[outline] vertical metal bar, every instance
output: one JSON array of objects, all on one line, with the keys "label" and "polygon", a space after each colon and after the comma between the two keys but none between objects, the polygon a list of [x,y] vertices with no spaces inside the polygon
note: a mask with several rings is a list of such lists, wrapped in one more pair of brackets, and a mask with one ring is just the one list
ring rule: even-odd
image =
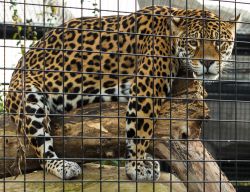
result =
[{"label": "vertical metal bar", "polygon": [[[158,101],[159,98],[155,98],[158,97],[155,93],[155,76],[158,75],[158,74],[155,75],[155,56],[157,60],[157,57],[155,53],[155,37],[157,37],[157,33],[155,33],[155,21],[154,23],[155,17],[155,9],[156,8],[152,9],[152,23],[151,27],[152,35],[152,43],[153,53],[152,58],[153,62],[153,71],[152,69],[153,75],[153,99],[153,114],[155,110],[155,104],[154,100],[155,101],[159,102]],[[153,121],[153,125],[152,130],[153,128],[152,138],[150,138],[151,141],[153,145],[153,156],[152,154],[153,160],[153,165],[154,165],[155,161],[154,157],[155,153],[154,146],[154,132],[155,122],[157,119],[157,118],[155,119]],[[154,180],[155,176],[154,174],[155,170],[154,171],[154,166],[153,167],[153,191],[155,191],[155,184]],[[152,0],[152,5],[154,8],[155,4],[154,0]],[[155,118],[155,116],[153,117]]]},{"label": "vertical metal bar", "polygon": [[[185,38],[186,42],[185,46],[186,48],[186,53],[188,50],[188,38],[189,40],[188,31],[188,26],[187,22],[188,18],[187,12],[188,8],[188,0],[186,0],[186,14],[184,19],[186,20],[185,25],[186,23],[185,29],[186,27],[186,40]],[[188,146],[189,142],[188,144],[188,139],[187,137],[186,144],[187,149],[186,152],[186,156],[187,162],[186,160],[187,169],[186,173],[187,177],[187,191],[189,191],[189,176],[188,172],[189,170],[188,153],[189,151],[188,150],[189,144]],[[188,130],[188,104],[186,104],[186,124],[187,132]],[[189,58],[187,56],[186,59],[186,65],[187,65],[189,61],[188,62]],[[188,81],[186,81],[186,89],[188,86]],[[186,71],[186,77],[188,72],[189,71]],[[186,94],[186,99],[188,96],[188,94]],[[187,133],[188,136],[188,132]]]},{"label": "vertical metal bar", "polygon": [[[102,155],[103,151],[102,146],[102,114],[102,99],[99,99],[99,112],[100,128],[100,162],[100,191],[102,192],[102,166],[103,162]],[[99,31],[100,29],[99,35],[100,35],[99,46],[100,48],[99,53],[100,59],[102,56],[102,32],[103,28],[102,23],[102,2],[103,1],[99,0],[99,14],[100,12],[99,19]],[[102,94],[102,86],[101,84],[102,82],[100,77],[100,83],[99,87],[100,91],[100,97]],[[101,59],[100,62],[100,71],[102,70],[101,63]]]},{"label": "vertical metal bar", "polygon": [[[219,140],[221,140],[221,107],[222,93],[221,95],[222,91],[221,76],[221,71],[220,66],[221,58],[220,54],[219,55],[219,80],[218,78],[219,84],[219,116],[218,114],[219,118]],[[221,0],[219,0],[219,11],[218,15],[219,19],[219,42],[221,42]],[[221,176],[222,173],[220,168],[219,173],[220,174],[219,178],[220,192],[221,192],[222,188],[221,179],[222,179]],[[221,143],[221,142],[219,142],[219,149],[221,155]],[[219,158],[219,167],[221,167],[221,156]],[[221,51],[221,47],[219,46],[219,54]]]},{"label": "vertical metal bar", "polygon": [[[81,70],[80,74],[81,78],[79,79],[82,79],[81,82],[80,92],[81,96],[81,146],[82,150],[81,159],[81,165],[83,165],[84,160],[84,146],[83,142],[84,134],[83,117],[84,108],[83,105],[83,81],[84,69],[83,52],[84,54],[83,41],[84,41],[83,36],[84,31],[83,28],[83,2],[81,2],[81,20],[80,29],[77,29],[81,31],[81,48],[80,52],[81,58]],[[83,192],[84,190],[84,173],[83,166],[82,167],[81,184],[81,191]]]},{"label": "vertical metal bar", "polygon": [[[170,130],[169,144],[170,152],[170,158],[169,162],[170,170],[170,192],[174,191],[173,190],[173,189],[172,180],[173,182],[172,173],[172,168],[171,170],[172,164],[172,132],[172,109],[171,111],[172,105],[172,83],[170,83],[169,87],[170,91],[169,95],[170,107],[169,106],[170,112],[169,110],[170,115],[169,116],[170,126],[169,130]],[[170,61],[170,65],[172,65],[172,56],[175,56],[173,55],[172,54],[172,37],[173,39],[172,34],[172,16],[171,15],[168,19],[170,19],[170,38],[169,36],[170,43],[169,43],[171,47],[170,48],[170,58],[169,56]],[[172,9],[172,0],[169,0],[169,5],[171,11]],[[171,76],[169,76],[170,80],[169,82],[173,82]],[[170,74],[172,74],[172,69],[171,67]],[[173,20],[174,18],[176,16],[173,16]],[[167,79],[166,79],[167,81],[169,80]]]},{"label": "vertical metal bar", "polygon": [[118,47],[117,54],[118,62],[117,60],[118,70],[118,90],[117,103],[118,107],[117,111],[118,117],[118,136],[117,134],[118,140],[118,179],[118,192],[120,192],[120,149],[120,125],[120,94],[119,96],[120,90],[120,53],[119,38],[119,34],[120,30],[119,26],[120,14],[120,0],[117,0],[117,24],[118,28],[117,29],[117,33],[118,39],[117,37],[118,44],[117,42]]},{"label": "vertical metal bar", "polygon": [[[160,97],[155,94],[155,91],[158,91],[155,88],[155,80],[159,78],[155,71],[155,58],[158,59],[155,53],[155,37],[157,37],[157,33],[155,33],[155,2],[156,1],[152,0],[152,7],[153,5],[154,9],[152,9],[152,23],[151,27],[152,35],[152,44],[153,52],[152,58],[153,68],[152,72],[153,70],[153,115],[155,112],[155,102],[156,100],[158,105],[158,99],[160,99],[156,97]],[[155,132],[154,127],[155,129],[155,123],[157,120],[156,116],[155,115],[152,117],[156,119],[153,119],[153,125],[152,130],[153,128],[152,138],[150,138],[151,142],[153,145],[153,155],[152,153],[153,160],[153,164],[154,166],[155,160],[155,137],[154,139]],[[154,179],[155,177],[154,172],[155,172],[154,168],[156,168],[153,166],[153,191],[155,191],[155,183]],[[160,57],[159,56],[157,53],[158,57]],[[161,56],[163,55],[159,55]]]},{"label": "vertical metal bar", "polygon": [[[65,81],[64,83],[65,79],[65,30],[67,30],[68,29],[64,26],[65,20],[65,0],[62,0],[62,15],[63,31],[62,45],[63,49],[63,58],[62,56],[63,62],[63,70],[62,75],[63,80],[62,84],[63,88],[62,94],[63,100],[63,112],[62,125],[64,125],[65,120],[65,91],[64,93]],[[64,126],[63,127],[62,134],[63,140],[63,176],[64,174],[65,172],[65,133]],[[62,179],[63,185],[63,192],[65,189],[65,180],[64,176],[63,177],[63,181]]]},{"label": "vertical metal bar", "polygon": [[[24,0],[24,5],[23,3],[24,9],[24,22],[23,20],[24,28],[24,42],[23,49],[24,49],[22,53],[23,55],[23,59],[24,57],[23,61],[26,61],[25,55],[26,49],[26,0]],[[23,161],[25,161],[24,164],[24,191],[26,191],[26,159]],[[25,62],[23,62],[24,71],[25,73],[23,74],[24,76],[24,90],[25,88],[26,82],[25,80],[26,68],[25,69],[25,65],[26,67]],[[24,143],[25,145],[23,146],[26,146],[26,138],[25,140],[26,135],[25,133],[23,137],[24,139]],[[24,117],[24,125],[23,129],[25,130],[26,125],[25,116]],[[23,98],[25,98],[24,96]]]},{"label": "vertical metal bar", "polygon": [[[206,186],[205,181],[206,180],[205,173],[205,164],[206,166],[205,157],[205,145],[204,140],[205,142],[204,137],[204,130],[202,131],[203,135],[202,139],[203,147],[203,156],[202,160],[204,160],[203,167],[203,191],[205,192],[206,187],[204,186]],[[201,39],[203,51],[202,56],[204,58],[202,58],[204,61],[205,53],[204,47],[205,43],[205,32],[204,32],[206,24],[205,26],[206,19],[205,21],[203,18],[202,23],[203,27],[202,34],[203,39]],[[206,82],[205,83],[204,76],[204,68],[205,66],[203,65],[203,93],[202,92],[203,96],[203,116],[204,118],[205,111],[204,107],[205,103],[204,99],[205,99],[204,93],[205,91],[204,87]],[[204,17],[205,15],[205,0],[203,0],[202,5],[202,10]],[[204,128],[203,124],[202,123],[202,128]]]},{"label": "vertical metal bar", "polygon": [[[43,30],[42,28],[44,35],[46,30],[45,24],[46,26],[45,22],[46,24],[45,17],[46,8],[45,6],[46,0],[43,0],[42,8],[43,10]],[[45,179],[46,174],[46,170],[44,168],[43,171],[43,191],[45,192],[46,190],[46,183],[45,181],[46,177]],[[45,79],[45,67],[46,59],[44,56],[43,61],[43,79]],[[46,55],[45,47],[42,47],[43,51],[43,55]],[[42,163],[43,163],[43,167],[45,167],[45,161],[43,158]],[[43,90],[46,90],[44,89],[45,87],[45,81],[43,81]],[[45,144],[43,148],[43,152],[45,155]],[[45,41],[44,37],[43,39],[42,37],[43,41]],[[45,110],[45,105],[44,107],[44,112]],[[45,94],[42,95],[45,97]]]},{"label": "vertical metal bar", "polygon": [[[136,54],[135,61],[135,70],[134,77],[136,86],[137,88],[137,80],[138,64],[138,54],[137,56],[138,50],[137,51],[138,45],[138,35],[140,39],[140,35],[142,34],[138,34],[138,22],[137,18],[138,16],[137,11],[136,9],[135,18],[135,34],[136,32],[135,39],[135,46],[136,44],[135,53]],[[138,107],[137,92],[137,90],[135,94],[136,98],[136,110]],[[137,171],[136,174],[136,192],[138,191],[137,175]],[[136,115],[135,116],[136,124],[138,124],[137,115],[137,110],[135,111]],[[136,165],[136,171],[137,169],[137,154],[135,159]],[[137,136],[138,132],[137,134],[137,129],[135,126],[135,133],[136,131],[135,135]],[[131,93],[130,98],[133,98],[132,94]],[[136,146],[136,152],[137,150],[137,144]],[[132,81],[131,86],[133,83]],[[126,152],[127,154],[127,151]]]},{"label": "vertical metal bar", "polygon": [[6,1],[4,1],[3,18],[4,25],[3,34],[3,39],[4,37],[3,42],[4,40],[3,44],[4,48],[3,54],[4,70],[4,77],[3,94],[3,100],[4,104],[3,113],[3,141],[4,139],[3,146],[3,156],[4,154],[3,161],[3,169],[4,173],[3,178],[3,191],[5,192],[6,190],[6,179],[5,181],[6,175],[6,147],[5,143],[6,139],[6,124],[5,120],[6,116],[6,109],[5,111],[6,102],[5,98],[6,92],[6,73],[5,75],[6,69]]},{"label": "vertical metal bar", "polygon": [[[151,17],[152,21],[151,30],[152,34],[151,34],[150,38],[152,38],[152,47],[153,49],[151,53],[153,53],[151,57],[152,57],[153,63],[152,61],[153,65],[153,77],[150,78],[153,78],[153,114],[155,110],[155,101],[157,101],[155,93],[154,84],[155,86],[155,64],[154,60],[155,56],[155,44],[154,42],[156,34],[154,32],[154,18],[155,8],[154,8],[153,8],[151,12]],[[151,137],[153,138],[148,138],[151,140],[149,140],[153,145],[153,155],[152,153],[153,159],[153,164],[154,162],[154,143],[153,136]],[[153,131],[153,135],[154,135],[154,128],[155,124],[154,123],[156,119],[154,119],[153,122],[153,128],[152,126]],[[154,1],[155,0],[152,0],[152,6],[154,7]],[[155,177],[154,174],[154,165],[153,168],[153,178]],[[155,191],[154,188],[154,184],[153,187],[153,191]]]},{"label": "vertical metal bar", "polygon": [[[237,121],[237,104],[238,96],[237,77],[237,44],[236,27],[237,23],[234,23],[234,27],[235,27],[234,33],[235,37],[234,42],[236,42],[235,45],[234,65],[235,73],[235,100],[234,104],[235,112],[235,135],[236,145],[235,162],[235,172],[236,180],[237,182],[235,183],[236,185],[235,187],[238,192],[238,155],[238,138]],[[237,11],[236,6],[237,8],[237,4],[236,0],[234,2],[234,18],[238,17],[237,16]]]},{"label": "vertical metal bar", "polygon": [[[135,94],[136,100],[136,122],[135,126],[139,125],[138,124],[138,118],[137,113],[138,115],[137,111],[138,107],[138,99],[137,90]],[[136,88],[138,89],[137,79],[138,75],[138,61],[136,61],[136,65],[135,80]],[[138,192],[138,188],[137,173],[137,166],[138,158],[137,160],[138,156],[137,153],[136,154],[136,159],[135,157],[136,165],[136,192]],[[135,128],[136,132],[136,136],[138,135],[138,131],[136,126]],[[137,146],[136,144],[135,149],[136,147],[136,152],[137,152]],[[142,35],[144,35],[140,33],[139,36]],[[132,94],[131,97],[132,98],[133,98]]]}]

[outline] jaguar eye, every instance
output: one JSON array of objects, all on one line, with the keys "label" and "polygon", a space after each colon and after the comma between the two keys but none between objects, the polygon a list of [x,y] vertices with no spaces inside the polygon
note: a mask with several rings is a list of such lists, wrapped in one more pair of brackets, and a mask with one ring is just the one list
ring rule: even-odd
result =
[{"label": "jaguar eye", "polygon": [[198,45],[197,41],[193,40],[189,40],[191,41],[188,41],[191,46],[195,47],[199,46]]}]

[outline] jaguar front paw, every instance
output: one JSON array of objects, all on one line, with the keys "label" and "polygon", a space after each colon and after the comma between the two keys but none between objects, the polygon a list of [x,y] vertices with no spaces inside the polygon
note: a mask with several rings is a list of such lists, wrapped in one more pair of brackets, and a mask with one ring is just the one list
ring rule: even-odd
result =
[{"label": "jaguar front paw", "polygon": [[50,163],[48,164],[46,169],[53,174],[62,179],[66,179],[66,180],[78,177],[81,173],[81,168],[77,163],[69,161],[57,160],[53,160],[47,163]]},{"label": "jaguar front paw", "polygon": [[158,161],[153,160],[151,156],[147,155],[146,155],[145,159],[134,161],[130,161],[126,163],[126,173],[129,178],[134,181],[156,181],[159,179],[160,175],[160,165]]}]

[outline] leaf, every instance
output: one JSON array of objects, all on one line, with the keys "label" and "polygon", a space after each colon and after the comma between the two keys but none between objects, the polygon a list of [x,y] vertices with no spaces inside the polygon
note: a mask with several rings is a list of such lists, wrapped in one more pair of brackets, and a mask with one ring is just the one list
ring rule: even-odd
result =
[{"label": "leaf", "polygon": [[26,19],[27,24],[28,23],[32,23],[32,19]]},{"label": "leaf", "polygon": [[17,29],[19,34],[22,30],[22,26],[18,26]]},{"label": "leaf", "polygon": [[17,35],[19,34],[15,33],[14,34],[12,38],[15,39],[17,39]]},{"label": "leaf", "polygon": [[17,21],[18,20],[18,16],[17,15],[13,15],[12,18],[13,21]]},{"label": "leaf", "polygon": [[16,43],[17,47],[21,42],[21,40],[20,40]]},{"label": "leaf", "polygon": [[23,44],[21,46],[21,54],[24,55],[25,53],[25,48]]}]

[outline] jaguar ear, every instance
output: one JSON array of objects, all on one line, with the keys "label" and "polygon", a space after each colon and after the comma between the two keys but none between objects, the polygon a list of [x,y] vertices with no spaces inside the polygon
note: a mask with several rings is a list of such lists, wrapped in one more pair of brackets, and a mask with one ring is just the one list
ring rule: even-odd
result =
[{"label": "jaguar ear", "polygon": [[170,30],[171,30],[173,35],[178,36],[180,36],[181,33],[183,33],[185,27],[183,25],[184,19],[183,19],[179,17],[172,16],[171,19],[170,26]]},{"label": "jaguar ear", "polygon": [[231,19],[229,19],[228,24],[229,22],[229,27],[230,27],[232,32],[234,33],[236,31],[241,27],[241,23],[239,23],[241,20],[241,14],[238,14],[237,16]]}]

